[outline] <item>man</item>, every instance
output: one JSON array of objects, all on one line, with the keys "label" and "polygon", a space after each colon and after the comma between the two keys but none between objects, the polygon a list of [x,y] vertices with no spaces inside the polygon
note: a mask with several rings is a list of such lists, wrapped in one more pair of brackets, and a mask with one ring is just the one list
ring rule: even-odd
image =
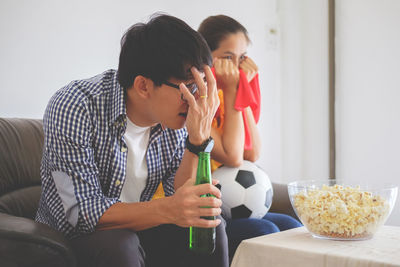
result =
[{"label": "man", "polygon": [[[74,81],[57,92],[50,101],[44,116],[45,144],[41,169],[42,185],[42,194],[36,220],[49,225],[62,232],[70,239],[80,266],[228,266],[227,241],[224,221],[220,218],[221,208],[220,191],[213,185],[194,185],[199,152],[209,147],[211,122],[219,104],[215,81],[209,68],[212,60],[208,46],[199,34],[182,21],[172,16],[161,15],[153,17],[147,24],[140,23],[133,25],[122,38],[118,71],[110,70],[87,80]],[[192,254],[188,249],[188,226],[207,227],[217,227],[216,251],[210,256]],[[151,199],[160,184],[167,197]],[[218,216],[216,220],[204,220],[200,216]],[[207,193],[214,194],[216,198],[199,196]]]}]

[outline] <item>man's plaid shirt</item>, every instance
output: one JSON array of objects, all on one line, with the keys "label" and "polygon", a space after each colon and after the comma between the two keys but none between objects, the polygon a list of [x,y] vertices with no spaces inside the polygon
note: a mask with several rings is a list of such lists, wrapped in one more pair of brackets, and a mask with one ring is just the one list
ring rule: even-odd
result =
[{"label": "man's plaid shirt", "polygon": [[[126,127],[126,108],[123,90],[118,82],[115,70],[110,70],[90,79],[74,81],[58,91],[51,99],[46,109],[43,122],[44,127],[45,139],[41,170],[42,188],[42,193],[36,220],[49,225],[62,232],[69,238],[94,231],[98,221],[105,211],[113,204],[120,201],[119,197],[125,180],[127,153],[127,148],[124,138]],[[160,124],[151,129],[150,137],[146,157],[148,168],[148,177],[146,186],[140,197],[140,201],[147,201],[151,199],[161,180],[166,196],[174,194],[174,177],[183,156],[185,139],[187,135],[186,129],[175,130],[163,129]]]}]

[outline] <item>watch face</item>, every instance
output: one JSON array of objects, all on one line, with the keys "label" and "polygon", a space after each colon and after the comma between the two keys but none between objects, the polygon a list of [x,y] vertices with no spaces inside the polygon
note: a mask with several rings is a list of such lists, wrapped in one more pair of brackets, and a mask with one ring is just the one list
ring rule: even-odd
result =
[{"label": "watch face", "polygon": [[204,152],[210,153],[212,151],[214,144],[214,140],[210,137],[209,141],[204,150]]}]

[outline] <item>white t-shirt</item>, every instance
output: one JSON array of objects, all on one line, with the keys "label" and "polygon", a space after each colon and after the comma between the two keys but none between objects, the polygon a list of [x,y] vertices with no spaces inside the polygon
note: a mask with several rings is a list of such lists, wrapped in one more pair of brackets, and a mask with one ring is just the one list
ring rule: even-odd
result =
[{"label": "white t-shirt", "polygon": [[120,198],[122,202],[139,202],[141,194],[144,189],[146,185],[146,181],[148,176],[148,171],[146,159],[146,155],[150,134],[150,127],[140,127],[136,125],[128,119],[126,131],[124,135],[125,140],[128,149],[127,153],[127,158],[126,177],[125,182],[123,186]]}]

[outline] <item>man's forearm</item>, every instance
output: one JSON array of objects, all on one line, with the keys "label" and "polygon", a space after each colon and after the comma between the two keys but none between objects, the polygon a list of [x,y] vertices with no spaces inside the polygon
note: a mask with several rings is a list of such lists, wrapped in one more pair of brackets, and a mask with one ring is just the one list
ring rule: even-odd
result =
[{"label": "man's forearm", "polygon": [[[98,222],[96,229],[101,230],[114,229],[118,228],[131,229],[135,231],[145,230],[163,224],[174,224],[183,227],[195,226],[198,227],[216,227],[220,222],[220,220],[208,220],[201,218],[205,216],[218,216],[221,212],[221,208],[220,191],[213,185],[208,184],[194,185],[195,178],[192,178],[177,189],[174,195],[146,202],[130,203],[117,203],[111,206],[102,216]],[[211,194],[217,197],[199,197],[206,194]],[[206,207],[211,207],[203,210],[198,207]]]},{"label": "man's forearm", "polygon": [[154,227],[161,224],[170,223],[167,215],[168,203],[169,199],[165,198],[145,202],[129,203],[117,203],[111,206],[102,216],[98,222],[96,229],[101,230],[115,229],[119,228],[130,229],[138,231]]},{"label": "man's forearm", "polygon": [[175,176],[175,180],[174,184],[175,190],[181,186],[190,178],[192,178],[196,176],[197,167],[198,161],[198,156],[194,154],[186,149],[185,150],[180,166],[177,171]]}]

